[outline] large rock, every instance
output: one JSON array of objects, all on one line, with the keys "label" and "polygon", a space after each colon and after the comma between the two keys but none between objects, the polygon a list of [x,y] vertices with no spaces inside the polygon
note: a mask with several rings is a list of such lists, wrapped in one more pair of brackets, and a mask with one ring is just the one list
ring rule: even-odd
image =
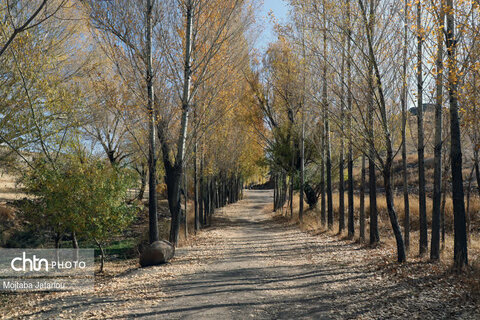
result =
[{"label": "large rock", "polygon": [[141,267],[146,267],[150,266],[163,264],[167,262],[174,257],[175,249],[171,243],[167,241],[161,240],[162,241],[157,241],[149,245],[143,252],[140,256],[140,263]]}]

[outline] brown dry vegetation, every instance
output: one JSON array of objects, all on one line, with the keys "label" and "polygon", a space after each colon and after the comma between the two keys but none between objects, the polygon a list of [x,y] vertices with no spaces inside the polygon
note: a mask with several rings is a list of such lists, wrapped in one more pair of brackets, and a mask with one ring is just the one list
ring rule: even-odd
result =
[{"label": "brown dry vegetation", "polygon": [[[338,217],[339,197],[339,193],[333,193],[334,222],[334,228],[330,231],[320,224],[320,211],[319,206],[310,210],[305,202],[306,209],[304,219],[300,225],[303,230],[317,232],[325,232],[336,236],[347,237],[346,229],[340,236],[338,233]],[[470,233],[469,250],[469,258],[472,265],[480,267],[480,234],[475,231],[480,229],[480,220],[477,213],[480,212],[480,199],[477,197],[472,198],[470,206],[472,214],[472,232]],[[382,244],[389,246],[395,247],[395,242],[388,215],[385,197],[377,196],[377,206],[379,214],[379,231]],[[442,251],[442,260],[448,263],[453,259],[453,210],[451,198],[447,198],[445,209],[445,222],[446,228],[445,247]],[[410,196],[410,209],[411,241],[409,255],[412,258],[418,256],[418,241],[419,219],[418,196]],[[298,215],[299,201],[298,195],[294,197],[294,207],[293,218],[288,210],[289,206],[285,205],[284,216],[289,218],[294,223],[298,222]],[[403,196],[395,196],[395,204],[400,223],[403,224],[404,214],[404,209]],[[359,206],[360,200],[358,195],[355,195],[355,240],[359,241]],[[367,194],[365,198],[366,226],[366,240],[368,243],[368,224],[369,200]],[[427,203],[427,212],[431,212],[432,208],[431,198]],[[427,217],[429,228],[431,225],[431,216]],[[345,201],[347,201],[347,195],[345,195]],[[278,215],[283,215],[279,211]]]},{"label": "brown dry vegetation", "polygon": [[20,189],[16,182],[18,177],[5,173],[0,173],[0,203],[5,203],[6,201],[17,200],[22,198],[26,196]]},{"label": "brown dry vegetation", "polygon": [[[442,246],[440,262],[432,264],[427,256],[419,257],[419,235],[418,230],[419,226],[418,203],[417,196],[410,196],[411,233],[410,238],[410,249],[408,253],[408,263],[400,265],[395,262],[396,244],[388,216],[385,198],[380,195],[376,198],[379,214],[379,223],[380,243],[376,248],[372,248],[368,245],[369,227],[368,219],[369,201],[367,193],[365,199],[366,224],[365,237],[365,250],[372,250],[372,254],[378,257],[378,266],[384,272],[393,276],[402,278],[407,277],[419,278],[434,275],[439,279],[443,278],[446,286],[455,281],[468,288],[474,298],[478,301],[480,297],[480,234],[476,232],[471,232],[468,246],[470,267],[465,271],[469,276],[459,275],[452,271],[453,259],[453,235],[452,231],[453,221],[453,211],[451,198],[447,198],[446,209],[446,233],[444,246]],[[348,239],[346,230],[339,235],[338,231],[339,227],[338,220],[339,194],[333,193],[334,222],[333,229],[329,230],[320,223],[320,203],[316,208],[310,209],[307,204],[303,205],[306,209],[304,215],[303,222],[299,221],[298,213],[299,207],[299,198],[297,193],[294,197],[294,210],[292,216],[287,202],[282,212],[278,211],[274,215],[277,220],[281,220],[290,225],[297,224],[300,229],[313,235],[324,234],[346,240]],[[471,203],[471,212],[475,213],[472,220],[472,230],[479,230],[480,224],[478,217],[480,210],[480,199],[475,197]],[[359,243],[359,196],[355,194],[355,238],[351,241]],[[401,225],[404,217],[403,196],[396,196],[395,203]],[[431,199],[427,204],[427,212],[431,212]],[[269,206],[266,210],[271,211],[273,207]],[[431,223],[431,217],[429,217],[429,227]],[[429,228],[429,242],[431,231]],[[347,194],[345,200],[347,204]]]}]

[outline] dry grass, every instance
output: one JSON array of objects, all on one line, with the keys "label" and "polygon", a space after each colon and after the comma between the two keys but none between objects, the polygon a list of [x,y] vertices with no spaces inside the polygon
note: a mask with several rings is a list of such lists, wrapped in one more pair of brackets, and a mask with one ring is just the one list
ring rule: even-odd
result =
[{"label": "dry grass", "polygon": [[[345,239],[347,238],[346,230],[339,234],[338,212],[339,200],[339,194],[334,192],[333,197],[334,221],[333,229],[329,230],[321,224],[320,217],[320,205],[313,209],[308,208],[307,204],[304,205],[305,211],[303,222],[299,222],[298,214],[299,206],[299,197],[295,195],[293,203],[294,207],[292,218],[287,202],[283,211],[276,214],[277,219],[281,218],[288,221],[289,224],[299,224],[300,228],[305,231],[316,234],[321,233],[325,233],[332,236],[338,236]],[[472,219],[469,243],[469,255],[470,265],[475,269],[480,270],[480,232],[479,234],[480,222],[479,216],[480,210],[480,199],[477,197],[472,197],[470,205],[470,210]],[[378,216],[381,245],[388,249],[394,250],[396,248],[395,241],[387,211],[387,207],[385,197],[378,195],[377,200]],[[443,263],[449,266],[453,260],[453,210],[451,198],[447,198],[445,210],[445,217],[446,233],[444,246],[441,253],[441,259]],[[417,196],[410,196],[410,221],[411,225],[409,259],[417,259],[419,254],[419,209]],[[404,208],[403,196],[398,196],[394,199],[400,224],[403,230]],[[356,195],[354,200],[355,204],[355,241],[359,242],[359,196]],[[366,241],[368,242],[369,229],[368,216],[369,204],[368,193],[365,198],[366,226]],[[430,229],[431,226],[431,217],[432,205],[431,199],[427,200],[427,218]],[[429,228],[429,242],[431,231]],[[347,195],[344,200],[347,201]],[[346,222],[348,218],[346,215]]]},{"label": "dry grass", "polygon": [[[443,285],[447,291],[451,289],[452,283],[460,284],[469,292],[469,296],[476,301],[480,301],[480,240],[479,225],[480,199],[474,197],[471,202],[472,222],[472,231],[469,236],[468,250],[470,267],[466,271],[465,275],[456,274],[453,270],[453,262],[454,242],[452,230],[453,218],[452,200],[448,199],[446,205],[446,229],[445,242],[442,244],[440,262],[435,264],[430,263],[429,254],[419,257],[418,206],[418,197],[410,196],[410,215],[411,219],[410,248],[407,254],[407,264],[399,265],[395,263],[396,255],[396,243],[387,214],[385,198],[380,196],[376,199],[379,211],[379,231],[381,241],[373,251],[368,244],[369,230],[368,207],[368,194],[366,198],[366,211],[365,250],[371,250],[370,254],[378,256],[378,268],[391,275],[393,280],[398,280],[398,277],[427,278],[435,272],[437,278],[442,280]],[[277,212],[274,218],[290,225],[298,225],[300,229],[313,235],[324,234],[344,240],[348,240],[347,231],[339,233],[338,212],[338,194],[334,194],[333,198],[334,204],[334,221],[333,228],[329,229],[321,223],[319,206],[311,210],[305,203],[304,221],[300,222],[298,217],[299,203],[298,195],[294,197],[294,209],[292,217],[286,204],[283,214]],[[351,240],[360,244],[359,233],[359,197],[355,195],[355,237]],[[395,202],[401,226],[404,216],[403,197],[396,197]],[[427,213],[431,212],[431,201],[427,203]],[[429,228],[429,242],[431,233]],[[270,213],[273,207],[269,207]]]},{"label": "dry grass", "polygon": [[17,177],[6,173],[0,173],[0,203],[4,203],[8,201],[17,200],[24,198],[27,194],[22,193],[21,186],[16,184]]}]

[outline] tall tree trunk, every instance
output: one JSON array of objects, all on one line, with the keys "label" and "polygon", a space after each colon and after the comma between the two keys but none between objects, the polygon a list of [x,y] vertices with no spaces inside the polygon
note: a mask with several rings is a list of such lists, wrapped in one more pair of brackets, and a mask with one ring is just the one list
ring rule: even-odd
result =
[{"label": "tall tree trunk", "polygon": [[141,182],[139,192],[136,199],[140,201],[142,201],[144,197],[147,181],[147,171],[144,165],[142,163],[142,168],[140,172],[139,171]]},{"label": "tall tree trunk", "polygon": [[147,108],[149,115],[149,241],[152,243],[159,240],[158,228],[157,205],[158,207],[156,187],[156,146],[155,139],[156,135],[155,131],[156,123],[156,117],[153,102],[154,93],[153,92],[153,79],[152,56],[152,21],[153,5],[151,0],[147,0],[146,7],[146,50],[147,70],[146,74],[147,92]]},{"label": "tall tree trunk", "polygon": [[211,223],[211,218],[215,210],[215,189],[216,181],[215,177],[212,177],[210,180],[209,190],[210,194],[209,217],[208,215],[209,219],[208,222],[210,226]]},{"label": "tall tree trunk", "polygon": [[184,226],[185,238],[187,241],[188,237],[188,180],[186,162],[185,165],[183,175],[184,181],[183,185],[184,193]]},{"label": "tall tree trunk", "polygon": [[198,175],[198,159],[197,157],[198,145],[197,141],[195,141],[194,148],[194,199],[194,224],[195,232],[197,232],[200,228],[199,207],[199,196]]},{"label": "tall tree trunk", "polygon": [[372,159],[373,154],[370,151],[369,158],[369,212],[370,220],[369,241],[370,245],[374,245],[378,243],[380,239],[378,227],[378,220],[376,196],[376,182],[375,163]]},{"label": "tall tree trunk", "polygon": [[417,4],[417,80],[417,124],[418,146],[418,167],[419,189],[419,209],[420,231],[419,251],[421,256],[426,253],[428,246],[427,228],[426,207],[425,180],[424,155],[424,139],[423,116],[423,67],[422,55],[423,43],[423,31],[421,21],[421,14],[422,2],[418,1]]},{"label": "tall tree trunk", "polygon": [[205,177],[203,189],[204,197],[203,202],[204,200],[204,205],[203,222],[204,226],[207,226],[208,224],[208,214],[210,210],[209,207],[210,202],[209,197],[210,197],[209,188],[209,181],[210,177],[206,176],[208,177]]},{"label": "tall tree trunk", "polygon": [[332,184],[331,156],[330,136],[329,117],[329,112],[327,82],[327,73],[328,69],[327,62],[327,21],[326,12],[325,1],[323,1],[323,55],[324,59],[323,68],[323,81],[322,96],[324,128],[325,141],[326,165],[326,189],[328,204],[327,209],[327,213],[328,229],[332,230],[333,226],[333,207]]},{"label": "tall tree trunk", "polygon": [[213,202],[211,198],[212,195],[211,190],[211,183],[212,177],[210,176],[208,176],[206,180],[205,190],[206,194],[205,217],[205,224],[208,225],[209,223],[209,216],[211,211],[211,207]]},{"label": "tall tree trunk", "polygon": [[472,167],[468,180],[466,200],[467,203],[466,208],[466,214],[467,234],[467,243],[470,244],[471,223],[470,203],[471,190],[471,186],[474,172],[474,167]]},{"label": "tall tree trunk", "polygon": [[204,169],[203,171],[204,164],[203,151],[203,147],[202,149],[200,158],[200,162],[199,183],[199,207],[198,211],[200,224],[202,226],[206,225],[204,223],[204,174],[203,176]]},{"label": "tall tree trunk", "polygon": [[361,180],[360,189],[360,211],[359,215],[360,215],[359,219],[360,227],[360,240],[362,243],[365,242],[366,237],[365,236],[365,195],[366,173],[366,158],[364,154],[362,154]]},{"label": "tall tree trunk", "polygon": [[407,54],[408,52],[408,12],[409,4],[408,0],[405,0],[404,13],[404,36],[402,81],[403,83],[401,100],[402,110],[402,167],[403,187],[404,209],[404,238],[406,250],[408,251],[410,246],[410,212],[408,188],[408,180],[407,157],[406,132],[407,116],[408,86],[407,74],[408,60]]},{"label": "tall tree trunk", "polygon": [[325,148],[326,144],[325,143],[325,131],[324,124],[322,124],[322,133],[321,144],[322,142],[321,151],[322,154],[321,159],[321,177],[320,186],[321,208],[321,218],[321,222],[322,226],[325,226],[327,222],[326,213],[326,203],[325,182],[325,153],[326,155]]},{"label": "tall tree trunk", "polygon": [[479,153],[478,148],[476,145],[474,148],[474,159],[475,173],[477,185],[477,191],[480,197],[480,172],[479,157]]},{"label": "tall tree trunk", "polygon": [[181,200],[180,194],[182,178],[182,168],[175,165],[176,166],[166,167],[166,182],[167,188],[169,209],[171,214],[171,223],[169,240],[172,244],[176,246],[178,244],[178,240],[180,228],[180,224]]},{"label": "tall tree trunk", "polygon": [[437,28],[437,48],[436,71],[436,94],[435,117],[435,130],[434,153],[434,177],[433,200],[432,223],[432,232],[430,258],[432,260],[438,260],[440,257],[440,233],[441,211],[442,183],[442,129],[443,125],[442,121],[443,111],[442,113],[443,105],[443,36],[444,14],[443,1],[440,1],[440,6],[438,26],[443,26]]},{"label": "tall tree trunk", "polygon": [[[373,73],[374,63],[373,48],[369,48],[368,75],[369,96],[368,97],[368,120],[369,144],[369,197],[370,201],[369,205],[370,217],[370,237],[369,241],[371,246],[377,244],[380,240],[378,228],[378,220],[376,192],[376,181],[375,158],[375,144],[374,121],[374,115],[375,111],[374,104],[375,89]],[[374,35],[375,17],[375,5],[374,0],[370,0],[369,9],[370,9],[368,23],[365,17],[365,22],[367,24],[367,34]],[[360,5],[363,6],[363,3],[359,0]]]},{"label": "tall tree trunk", "polygon": [[376,245],[380,240],[378,228],[377,200],[376,191],[376,184],[375,154],[374,115],[374,108],[373,101],[374,97],[373,88],[373,73],[372,69],[373,67],[371,62],[369,62],[369,76],[368,80],[370,84],[368,107],[368,118],[369,144],[369,152],[368,156],[369,170],[369,215],[370,219],[369,240],[370,245]]},{"label": "tall tree trunk", "polygon": [[344,231],[345,227],[345,210],[344,206],[345,202],[344,197],[345,190],[344,189],[345,182],[344,181],[344,169],[343,162],[341,159],[339,166],[340,179],[339,184],[339,234],[340,234]]},{"label": "tall tree trunk", "polygon": [[[286,201],[287,203],[287,174],[288,173],[284,172],[282,174],[282,201],[280,204],[282,208],[282,214],[283,212],[283,206],[284,208]],[[287,211],[286,209],[285,212]]]},{"label": "tall tree trunk", "polygon": [[468,263],[467,238],[466,231],[466,222],[463,183],[462,168],[462,155],[460,125],[458,111],[458,80],[456,60],[456,50],[457,42],[455,30],[455,21],[453,0],[446,0],[446,6],[448,9],[446,14],[447,20],[447,27],[446,38],[448,57],[448,64],[449,74],[448,72],[450,109],[451,151],[452,192],[454,215],[454,264],[457,269],[463,269]]},{"label": "tall tree trunk", "polygon": [[[441,230],[441,250],[443,251],[445,248],[445,244],[446,236],[445,238],[446,233],[445,224],[445,220],[446,200],[447,192],[444,188],[443,190],[441,208],[440,228]],[[445,181],[441,184],[446,187],[447,185],[446,181],[444,180]]]},{"label": "tall tree trunk", "polygon": [[281,174],[279,173],[276,174],[277,191],[277,195],[276,206],[275,211],[277,211],[282,208],[281,207],[280,205],[282,197],[281,185],[282,181],[281,178]]},{"label": "tall tree trunk", "polygon": [[[447,160],[448,153],[445,149],[443,152],[443,157],[442,161],[444,165],[442,176],[442,187],[443,193],[442,191],[441,213],[440,225],[441,233],[441,249],[443,250],[445,247],[445,232],[446,234],[445,225],[445,211],[446,207],[447,185],[447,179],[449,172],[450,166],[450,162],[448,158]],[[445,143],[444,145],[444,150],[445,148]]]},{"label": "tall tree trunk", "polygon": [[353,146],[352,123],[352,85],[351,62],[351,42],[352,32],[350,20],[350,15],[351,11],[350,4],[351,0],[347,0],[347,52],[346,59],[347,79],[347,108],[348,114],[347,118],[348,144],[348,153],[347,157],[348,175],[348,238],[352,239],[355,233],[354,210],[354,188],[353,165]]},{"label": "tall tree trunk", "polygon": [[294,130],[295,120],[293,111],[289,110],[288,112],[288,116],[290,123],[289,122],[290,128],[289,126],[290,146],[291,155],[290,164],[290,182],[289,199],[290,213],[290,217],[293,218],[293,206],[294,180],[296,169],[296,157],[297,155],[294,134],[293,135]]},{"label": "tall tree trunk", "polygon": [[[191,59],[193,27],[193,0],[186,0],[186,7],[185,46],[184,59],[184,74],[182,100],[182,112],[180,130],[177,145],[177,151],[175,159],[175,164],[169,179],[170,184],[167,183],[167,189],[173,189],[168,191],[169,195],[169,206],[171,210],[173,209],[176,211],[171,211],[172,216],[170,232],[170,240],[174,245],[178,245],[179,221],[179,215],[180,213],[177,202],[180,198],[180,186],[182,174],[183,164],[185,157],[185,153],[187,134],[191,94]],[[170,204],[170,199],[175,202]],[[177,181],[173,179],[179,179]]]},{"label": "tall tree trunk", "polygon": [[208,176],[204,178],[203,185],[203,225],[206,226],[208,225],[208,221],[209,203],[209,194],[208,190],[209,178]]},{"label": "tall tree trunk", "polygon": [[345,201],[344,196],[345,192],[344,188],[345,184],[344,177],[344,153],[343,151],[344,147],[343,138],[341,144],[340,148],[339,171],[339,234],[340,234],[344,231],[345,227]]},{"label": "tall tree trunk", "polygon": [[390,150],[387,151],[388,155],[387,156],[386,166],[383,171],[385,188],[386,197],[387,205],[387,209],[392,227],[396,241],[397,247],[397,260],[400,264],[406,261],[406,253],[402,235],[396,211],[394,207],[393,189],[391,182],[391,166],[393,159],[393,153],[391,148],[386,147]]},{"label": "tall tree trunk", "polygon": [[293,196],[294,180],[293,173],[291,173],[290,176],[290,182],[289,197],[290,215],[291,218],[293,218]]},{"label": "tall tree trunk", "polygon": [[[479,142],[478,121],[479,119],[478,114],[478,110],[477,106],[480,100],[480,98],[478,94],[480,89],[480,85],[478,82],[478,78],[480,74],[479,70],[477,69],[473,71],[473,84],[472,82],[473,88],[473,113],[475,114],[476,126],[474,132],[474,144],[473,148],[474,160],[475,172],[477,187],[477,191],[480,196],[480,177],[479,156],[479,148],[480,140]],[[478,18],[473,18],[473,25],[472,30],[478,30]],[[477,4],[480,8],[480,0],[478,0]],[[477,53],[477,62],[479,57]]]},{"label": "tall tree trunk", "polygon": [[[345,89],[344,82],[345,60],[345,52],[343,48],[342,50],[341,74],[340,87],[341,85],[340,96],[340,137],[339,172],[339,234],[341,234],[345,228],[345,201],[344,196],[345,192],[344,169],[344,150],[345,146],[344,139],[344,132],[345,110]],[[345,48],[344,44],[342,47]]]},{"label": "tall tree trunk", "polygon": [[278,194],[279,196],[278,189],[278,184],[277,173],[273,173],[272,177],[274,186],[273,203],[273,212],[275,212],[277,211],[278,203]]},{"label": "tall tree trunk", "polygon": [[[304,200],[305,184],[305,116],[304,112],[306,99],[305,100],[306,90],[306,72],[305,63],[303,63],[303,69],[302,71],[303,75],[303,79],[301,114],[301,126],[300,165],[300,177],[299,214],[299,220],[303,223]],[[305,22],[306,21],[302,20],[302,52],[303,60],[306,61],[305,40]]]},{"label": "tall tree trunk", "polygon": [[303,221],[304,201],[305,179],[305,149],[304,145],[305,137],[304,116],[303,111],[303,105],[302,107],[302,121],[301,144],[300,149],[301,147],[300,168],[300,187],[299,194],[300,192],[299,199],[299,219],[302,223]]},{"label": "tall tree trunk", "polygon": [[326,183],[327,183],[326,189],[327,193],[327,212],[328,228],[331,230],[333,227],[333,202],[332,185],[331,154],[329,126],[328,111],[326,113],[325,125],[326,145],[326,167],[327,179]]}]

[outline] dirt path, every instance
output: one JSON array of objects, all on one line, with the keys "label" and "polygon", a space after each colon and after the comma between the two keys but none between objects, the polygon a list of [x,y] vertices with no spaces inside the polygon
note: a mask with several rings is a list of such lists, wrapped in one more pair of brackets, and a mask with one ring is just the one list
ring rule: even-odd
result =
[{"label": "dirt path", "polygon": [[380,272],[374,261],[379,261],[358,245],[323,235],[310,236],[291,227],[272,222],[271,217],[263,208],[272,201],[270,191],[248,191],[244,200],[217,213],[212,228],[204,231],[198,240],[198,245],[178,250],[178,256],[174,262],[166,266],[133,270],[96,289],[95,295],[68,295],[64,294],[31,296],[28,308],[20,308],[9,312],[11,316],[39,318],[130,318],[139,317],[149,319],[247,319],[251,318],[272,319],[291,319],[410,318],[460,318],[471,319],[479,316],[478,309],[473,302],[462,301],[463,296],[457,295],[453,286],[449,295],[437,290],[435,279],[391,281]]}]

